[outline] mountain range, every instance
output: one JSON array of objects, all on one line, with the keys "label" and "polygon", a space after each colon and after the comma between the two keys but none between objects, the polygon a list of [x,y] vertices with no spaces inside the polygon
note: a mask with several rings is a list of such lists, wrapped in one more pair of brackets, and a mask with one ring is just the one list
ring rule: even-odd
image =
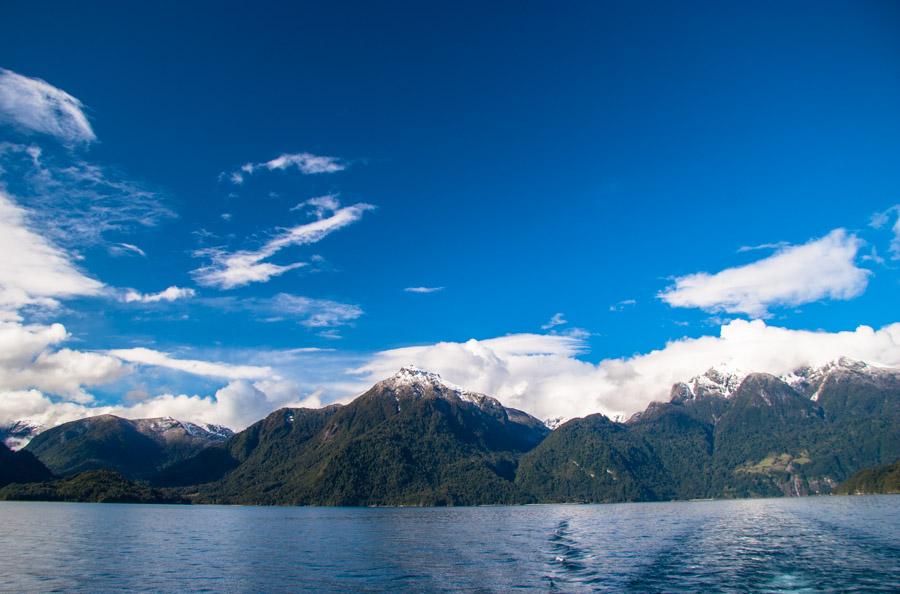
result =
[{"label": "mountain range", "polygon": [[[455,386],[424,370],[406,367],[347,404],[314,409],[284,408],[238,433],[166,419],[130,421],[107,415],[64,424],[38,434],[18,455],[33,455],[57,476],[70,477],[86,470],[106,469],[121,473],[123,482],[139,480],[153,485],[154,492],[136,491],[134,495],[206,503],[333,505],[458,505],[543,502],[604,502],[820,494],[829,493],[858,470],[900,460],[900,371],[842,358],[823,367],[799,369],[781,377],[720,367],[673,386],[668,402],[655,402],[623,423],[598,414],[562,422],[553,430],[529,414],[504,406],[496,399]],[[25,498],[28,494],[17,484],[0,490],[0,498]],[[69,499],[91,482],[82,479],[64,492]],[[128,489],[107,476],[102,477],[120,495]],[[46,491],[52,487],[31,488],[31,499]]]}]

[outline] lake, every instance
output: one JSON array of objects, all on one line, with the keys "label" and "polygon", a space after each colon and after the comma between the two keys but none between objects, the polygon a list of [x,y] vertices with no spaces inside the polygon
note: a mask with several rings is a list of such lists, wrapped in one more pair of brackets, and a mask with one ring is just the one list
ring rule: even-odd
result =
[{"label": "lake", "polygon": [[249,592],[344,591],[508,591],[518,589],[542,591],[735,592],[900,591],[900,495],[598,505],[547,505],[508,507],[396,509],[133,505],[0,502],[0,591],[102,591],[116,590]]}]

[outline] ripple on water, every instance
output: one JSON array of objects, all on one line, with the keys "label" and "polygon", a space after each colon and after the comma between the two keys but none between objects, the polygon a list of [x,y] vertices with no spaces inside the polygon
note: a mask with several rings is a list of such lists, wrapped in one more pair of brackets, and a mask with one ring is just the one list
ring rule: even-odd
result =
[{"label": "ripple on water", "polygon": [[138,506],[74,504],[0,503],[0,532],[2,588],[16,591],[267,591],[504,591],[517,590],[676,592],[789,592],[900,591],[900,496],[885,496],[581,506],[559,505],[434,509],[374,509]]}]

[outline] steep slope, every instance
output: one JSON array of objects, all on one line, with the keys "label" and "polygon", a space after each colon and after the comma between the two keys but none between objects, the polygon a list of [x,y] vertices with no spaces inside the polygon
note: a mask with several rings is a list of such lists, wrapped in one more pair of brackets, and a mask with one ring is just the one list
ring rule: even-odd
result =
[{"label": "steep slope", "polygon": [[608,501],[650,499],[795,495],[828,492],[858,469],[900,459],[900,372],[842,359],[821,368],[800,370],[783,378],[757,373],[713,370],[673,387],[669,403],[654,403],[622,425],[594,416],[567,422],[521,460],[517,482],[540,499],[550,501]]},{"label": "steep slope", "polygon": [[100,415],[60,425],[42,432],[29,442],[25,450],[34,454],[57,475],[70,476],[87,470],[100,469],[114,470],[129,478],[146,478],[172,462],[192,456],[210,445],[223,441],[232,435],[230,431],[216,426],[204,427],[167,418],[155,419],[129,420],[110,415]]},{"label": "steep slope", "polygon": [[862,470],[856,473],[849,479],[837,487],[835,492],[839,494],[851,494],[855,495],[868,494],[900,494],[900,459],[896,462]]},{"label": "steep slope", "polygon": [[233,464],[234,468],[218,481],[197,488],[196,498],[201,501],[339,505],[436,504],[472,504],[527,501],[528,497],[513,483],[518,457],[541,441],[549,430],[537,419],[505,407],[491,397],[472,393],[442,381],[439,376],[414,368],[405,368],[391,378],[379,383],[348,405],[317,410],[284,408],[231,439],[226,447],[214,449],[221,467]]},{"label": "steep slope", "polygon": [[0,487],[12,483],[27,483],[52,479],[52,472],[30,453],[21,451],[15,452],[7,448],[4,444],[0,444]]}]

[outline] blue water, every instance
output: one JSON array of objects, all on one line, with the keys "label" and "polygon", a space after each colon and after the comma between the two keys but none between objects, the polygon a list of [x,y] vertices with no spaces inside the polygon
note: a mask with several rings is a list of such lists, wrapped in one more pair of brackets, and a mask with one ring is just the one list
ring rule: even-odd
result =
[{"label": "blue water", "polygon": [[35,503],[0,502],[0,591],[47,591],[287,592],[306,591],[507,591],[519,589],[543,591],[726,592],[900,592],[900,495],[575,506],[561,505],[510,507],[399,509],[306,508]]}]

